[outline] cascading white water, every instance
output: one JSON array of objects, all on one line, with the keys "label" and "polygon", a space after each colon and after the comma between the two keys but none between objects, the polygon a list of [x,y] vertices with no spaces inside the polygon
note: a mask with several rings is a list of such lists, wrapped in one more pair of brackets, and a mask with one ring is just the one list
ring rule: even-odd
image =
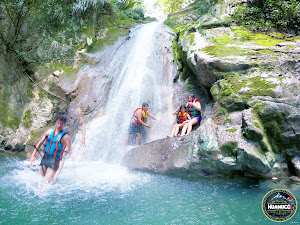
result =
[{"label": "cascading white water", "polygon": [[[72,142],[72,147],[75,157],[76,172],[74,175],[71,160],[67,159],[56,185],[59,185],[58,191],[59,195],[67,190],[73,192],[79,191],[103,193],[113,190],[126,191],[149,180],[146,175],[136,174],[119,164],[125,152],[125,145],[129,124],[134,110],[145,102],[149,102],[149,110],[159,121],[149,120],[145,123],[150,123],[152,128],[145,128],[145,142],[149,142],[166,136],[171,130],[174,123],[172,97],[172,82],[174,74],[173,57],[169,30],[163,25],[158,22],[137,26],[126,39],[121,39],[113,46],[99,53],[93,55],[98,63],[94,66],[82,68],[78,76],[93,80],[92,90],[86,90],[79,101],[95,102],[99,98],[99,103],[93,111],[94,118],[87,123],[86,132],[86,148],[80,148],[81,130],[76,134]],[[25,184],[27,191],[32,192],[39,196],[46,196],[54,190],[49,187],[40,189],[41,180],[34,171],[27,168],[28,159],[21,164],[21,169],[15,170],[13,178],[15,183]],[[38,159],[35,163],[36,170],[39,165]],[[79,85],[82,80],[77,80],[75,85]]]},{"label": "cascading white water", "polygon": [[97,56],[99,63],[94,67],[85,72],[90,76],[98,76],[102,73],[111,80],[109,93],[104,93],[99,90],[99,100],[103,95],[107,96],[107,103],[101,111],[102,113],[87,124],[86,139],[87,146],[85,150],[80,150],[79,143],[81,133],[78,133],[72,145],[75,150],[76,160],[81,161],[102,160],[117,163],[125,153],[125,142],[130,121],[134,110],[145,102],[149,103],[149,110],[159,121],[155,121],[149,118],[146,123],[150,123],[152,128],[145,128],[146,132],[146,143],[166,136],[171,130],[174,119],[172,115],[172,81],[174,69],[173,70],[172,58],[168,59],[172,55],[171,42],[164,33],[168,29],[163,25],[154,21],[154,23],[142,25],[132,31],[126,41],[121,43],[114,52],[108,54]]}]

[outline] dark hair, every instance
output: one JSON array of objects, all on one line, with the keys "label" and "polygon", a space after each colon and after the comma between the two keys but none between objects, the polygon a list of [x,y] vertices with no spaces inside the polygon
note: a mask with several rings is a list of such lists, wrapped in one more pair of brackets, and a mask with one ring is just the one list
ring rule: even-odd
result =
[{"label": "dark hair", "polygon": [[187,108],[185,105],[181,105],[180,108],[180,112],[182,108],[188,109]]},{"label": "dark hair", "polygon": [[149,104],[145,102],[142,104],[142,107],[149,106]]},{"label": "dark hair", "polygon": [[194,94],[190,94],[188,95],[192,97],[191,98],[195,99],[195,95]]},{"label": "dark hair", "polygon": [[59,114],[56,116],[56,120],[55,121],[59,120],[65,123],[67,123],[65,122],[69,119],[68,118],[66,115],[62,114]]}]

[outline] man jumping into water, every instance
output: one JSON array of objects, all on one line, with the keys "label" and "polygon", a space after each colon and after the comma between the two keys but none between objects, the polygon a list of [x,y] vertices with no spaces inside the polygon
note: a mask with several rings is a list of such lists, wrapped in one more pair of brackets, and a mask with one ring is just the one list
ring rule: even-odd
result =
[{"label": "man jumping into water", "polygon": [[75,172],[74,160],[72,151],[70,138],[68,134],[63,130],[67,117],[63,115],[58,115],[56,118],[56,122],[55,126],[47,131],[40,140],[36,146],[34,150],[30,159],[29,166],[32,166],[33,161],[35,161],[35,155],[40,147],[45,141],[44,155],[41,161],[40,166],[38,170],[38,174],[45,177],[45,181],[49,183],[54,176],[59,166],[59,163],[62,158],[64,151],[67,150],[69,151],[71,158],[73,162],[73,168]]},{"label": "man jumping into water", "polygon": [[151,119],[157,120],[154,116],[150,114],[148,110],[149,109],[149,105],[148,103],[144,103],[143,102],[142,107],[138,108],[135,110],[131,119],[130,125],[126,142],[126,150],[128,145],[130,137],[133,134],[137,134],[137,146],[139,146],[141,142],[141,127],[142,125],[146,127],[150,128],[152,127],[144,122],[148,115]]}]

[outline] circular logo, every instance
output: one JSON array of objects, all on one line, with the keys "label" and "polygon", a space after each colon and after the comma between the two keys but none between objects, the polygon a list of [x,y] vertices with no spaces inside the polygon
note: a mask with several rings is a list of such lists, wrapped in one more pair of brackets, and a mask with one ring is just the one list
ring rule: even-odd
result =
[{"label": "circular logo", "polygon": [[284,189],[274,189],[270,191],[264,196],[264,197],[262,201],[262,210],[266,217],[273,221],[278,222],[284,222],[292,218],[295,214],[297,210],[297,201],[294,195],[290,192]]}]

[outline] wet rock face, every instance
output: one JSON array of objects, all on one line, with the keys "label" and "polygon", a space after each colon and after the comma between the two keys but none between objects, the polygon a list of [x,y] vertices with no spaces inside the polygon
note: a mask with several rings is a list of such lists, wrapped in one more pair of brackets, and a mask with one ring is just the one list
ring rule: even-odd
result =
[{"label": "wet rock face", "polygon": [[[148,170],[166,174],[170,173],[187,176],[210,175],[225,175],[236,172],[251,176],[265,177],[278,176],[287,176],[287,172],[299,174],[300,137],[299,97],[300,93],[299,64],[298,56],[300,47],[300,42],[295,39],[282,40],[268,35],[252,33],[243,28],[234,26],[222,27],[220,21],[225,18],[229,18],[235,4],[226,4],[230,1],[223,1],[223,4],[217,6],[207,14],[198,20],[199,25],[182,25],[177,32],[178,44],[181,48],[181,67],[188,67],[200,84],[210,90],[215,103],[211,114],[202,120],[200,127],[189,135],[184,137],[159,140],[132,150],[124,157],[124,164],[130,168]],[[138,162],[143,155],[147,155],[147,151],[152,151],[151,156],[158,154],[157,158],[145,157],[142,161]],[[264,1],[252,1],[252,3],[260,7]]]},{"label": "wet rock face", "polygon": [[[25,147],[24,144],[32,140],[30,139],[38,136],[37,132],[34,136],[32,132],[46,125],[52,118],[53,112],[61,111],[66,104],[66,100],[65,94],[57,84],[57,78],[48,73],[40,76],[38,72],[33,75],[24,74],[24,69],[20,64],[16,57],[2,49],[0,55],[0,64],[1,68],[0,75],[0,93],[1,97],[0,104],[1,108],[0,117],[0,142],[2,150],[11,151],[23,151]],[[47,92],[55,93],[56,97],[51,95]]]}]

